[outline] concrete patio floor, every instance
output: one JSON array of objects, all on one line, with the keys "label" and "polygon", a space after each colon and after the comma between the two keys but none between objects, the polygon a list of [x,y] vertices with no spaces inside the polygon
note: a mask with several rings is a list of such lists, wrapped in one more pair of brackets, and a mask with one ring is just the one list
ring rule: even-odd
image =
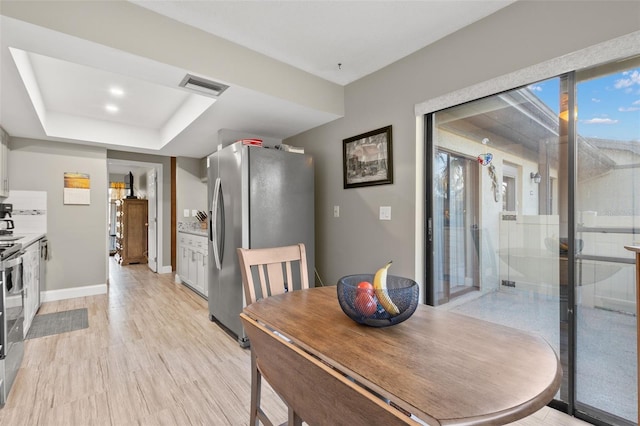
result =
[{"label": "concrete patio floor", "polygon": [[[637,393],[636,316],[589,307],[577,306],[577,352],[576,369],[577,403],[584,404],[629,420],[635,423],[638,414]],[[515,289],[507,289],[489,293],[471,292],[438,308],[455,312],[480,319],[538,333],[548,341],[557,353],[560,354],[560,331],[559,298]]]}]

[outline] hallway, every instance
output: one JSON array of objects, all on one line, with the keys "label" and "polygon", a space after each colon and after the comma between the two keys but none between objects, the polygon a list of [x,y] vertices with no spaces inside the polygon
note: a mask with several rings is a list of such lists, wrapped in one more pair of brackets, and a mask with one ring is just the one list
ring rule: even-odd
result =
[{"label": "hallway", "polygon": [[[207,302],[182,285],[173,283],[173,274],[154,274],[144,265],[120,266],[110,257],[109,294],[43,304],[38,314],[62,311],[87,307],[90,328],[26,341],[24,361],[6,406],[0,410],[0,425],[129,425],[133,424],[164,425],[206,424],[211,425],[242,425],[248,423],[250,354],[208,319]],[[271,406],[286,419],[286,412],[279,402]],[[267,401],[276,401],[277,397],[268,391],[262,397]]]}]

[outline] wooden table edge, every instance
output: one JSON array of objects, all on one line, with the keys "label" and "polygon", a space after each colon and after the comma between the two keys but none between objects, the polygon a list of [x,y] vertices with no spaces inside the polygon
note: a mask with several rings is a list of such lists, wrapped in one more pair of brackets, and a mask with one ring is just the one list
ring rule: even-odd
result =
[{"label": "wooden table edge", "polygon": [[485,415],[464,419],[442,419],[438,424],[442,426],[470,426],[508,424],[524,418],[536,412],[547,405],[558,391],[561,385],[563,372],[559,358],[556,355],[557,363],[556,375],[546,391],[538,395],[534,398],[515,407],[505,410]]}]

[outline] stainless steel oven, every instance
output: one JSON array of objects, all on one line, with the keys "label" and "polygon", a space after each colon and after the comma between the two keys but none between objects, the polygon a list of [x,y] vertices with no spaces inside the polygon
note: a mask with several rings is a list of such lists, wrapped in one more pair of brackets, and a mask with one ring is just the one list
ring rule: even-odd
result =
[{"label": "stainless steel oven", "polygon": [[24,311],[23,277],[22,253],[20,244],[14,244],[0,247],[0,283],[2,291],[0,297],[0,407],[4,405],[17,374],[24,355],[24,338],[23,333]]}]

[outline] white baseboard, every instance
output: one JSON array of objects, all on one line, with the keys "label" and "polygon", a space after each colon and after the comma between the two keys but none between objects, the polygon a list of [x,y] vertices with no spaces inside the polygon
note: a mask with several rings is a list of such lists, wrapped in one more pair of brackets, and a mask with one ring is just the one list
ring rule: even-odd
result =
[{"label": "white baseboard", "polygon": [[163,266],[159,269],[158,273],[164,274],[173,272],[172,269],[171,265],[167,266]]},{"label": "white baseboard", "polygon": [[55,290],[51,290],[43,292],[41,302],[46,302],[69,299],[74,298],[98,295],[107,293],[107,284],[100,284],[96,285]]}]

